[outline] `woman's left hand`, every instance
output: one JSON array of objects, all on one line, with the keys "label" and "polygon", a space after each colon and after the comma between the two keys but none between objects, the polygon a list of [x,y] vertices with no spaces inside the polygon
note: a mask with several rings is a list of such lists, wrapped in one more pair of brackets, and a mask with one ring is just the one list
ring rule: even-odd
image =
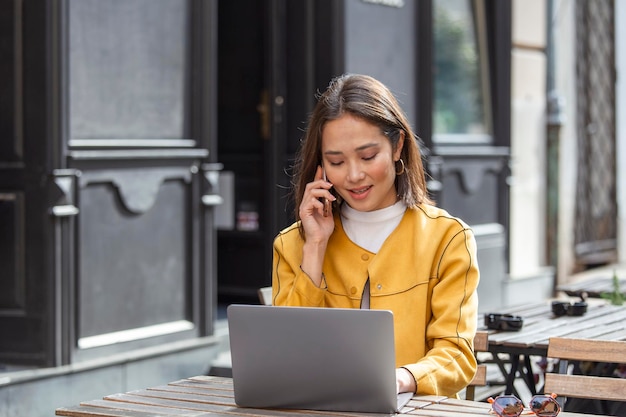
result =
[{"label": "woman's left hand", "polygon": [[415,380],[412,374],[405,368],[396,368],[396,374],[397,392],[400,393],[407,392],[411,392],[415,393],[417,389],[417,385]]}]

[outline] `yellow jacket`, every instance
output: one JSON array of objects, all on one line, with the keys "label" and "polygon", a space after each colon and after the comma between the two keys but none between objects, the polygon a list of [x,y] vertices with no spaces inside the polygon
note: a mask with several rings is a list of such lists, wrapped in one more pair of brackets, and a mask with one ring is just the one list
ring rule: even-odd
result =
[{"label": "yellow jacket", "polygon": [[370,308],[391,310],[394,315],[396,366],[408,369],[417,381],[417,393],[453,396],[471,381],[476,371],[476,362],[473,350],[473,339],[477,326],[477,287],[479,280],[475,239],[471,230],[464,222],[433,206],[422,205],[417,209],[408,209],[399,224],[375,255],[352,242],[345,233],[338,212],[334,215],[335,229],[329,240],[323,266],[324,279],[320,288],[316,286],[300,268],[303,242],[296,223],[280,232],[274,242],[272,284],[274,305],[314,306],[344,308],[359,308],[365,282],[370,279]]}]

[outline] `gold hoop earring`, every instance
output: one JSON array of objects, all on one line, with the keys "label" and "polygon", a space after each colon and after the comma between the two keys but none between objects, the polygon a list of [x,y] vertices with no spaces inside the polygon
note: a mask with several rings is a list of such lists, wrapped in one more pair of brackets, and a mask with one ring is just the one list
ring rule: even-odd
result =
[{"label": "gold hoop earring", "polygon": [[396,175],[399,176],[405,173],[405,164],[403,160],[401,159],[395,162],[400,162],[401,166],[400,170],[397,170],[397,166],[396,169]]}]

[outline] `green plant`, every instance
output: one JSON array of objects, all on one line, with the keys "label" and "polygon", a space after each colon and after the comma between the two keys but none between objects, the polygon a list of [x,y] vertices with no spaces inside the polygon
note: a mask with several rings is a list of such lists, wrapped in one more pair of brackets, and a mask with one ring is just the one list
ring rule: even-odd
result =
[{"label": "green plant", "polygon": [[612,292],[605,292],[601,294],[602,298],[609,300],[612,305],[623,305],[625,298],[623,294],[620,289],[620,283],[615,270],[614,269],[612,280]]}]

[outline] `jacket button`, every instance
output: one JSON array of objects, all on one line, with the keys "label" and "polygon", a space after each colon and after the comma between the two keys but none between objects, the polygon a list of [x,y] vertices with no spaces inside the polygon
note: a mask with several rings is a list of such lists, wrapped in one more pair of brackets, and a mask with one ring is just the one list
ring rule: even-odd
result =
[{"label": "jacket button", "polygon": [[351,294],[354,294],[352,295],[356,294],[357,290],[356,287],[352,287],[350,290]]},{"label": "jacket button", "polygon": [[367,261],[369,259],[369,255],[367,254],[363,254],[361,257],[361,258],[363,261]]},{"label": "jacket button", "polygon": [[379,290],[383,289],[382,288],[382,284],[377,284],[377,287],[375,287]]}]

